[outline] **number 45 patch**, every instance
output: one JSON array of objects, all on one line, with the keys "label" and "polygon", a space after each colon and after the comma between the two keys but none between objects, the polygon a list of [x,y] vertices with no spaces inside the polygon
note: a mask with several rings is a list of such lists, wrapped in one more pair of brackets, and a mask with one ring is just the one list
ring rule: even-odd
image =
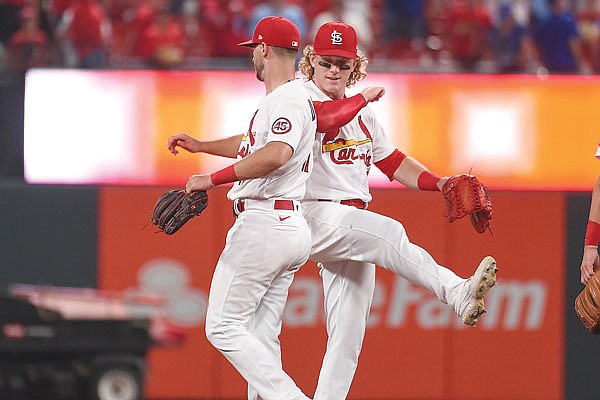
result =
[{"label": "number 45 patch", "polygon": [[286,118],[285,117],[281,117],[274,121],[274,122],[271,128],[271,131],[275,134],[283,134],[287,133],[291,130],[292,126],[291,122]]}]

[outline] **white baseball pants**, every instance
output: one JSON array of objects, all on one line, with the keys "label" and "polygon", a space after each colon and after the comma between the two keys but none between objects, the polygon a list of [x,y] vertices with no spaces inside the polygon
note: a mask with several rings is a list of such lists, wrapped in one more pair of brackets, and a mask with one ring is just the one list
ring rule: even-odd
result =
[{"label": "white baseball pants", "polygon": [[[206,335],[211,344],[224,355],[263,400],[309,400],[282,368],[278,336],[281,330],[281,322],[288,291],[295,273],[308,259],[310,248],[310,235],[306,222],[299,211],[287,210],[271,211],[248,209],[239,215],[227,235],[226,244],[215,269],[210,290],[206,321]],[[252,327],[255,322],[259,324],[270,324],[264,329],[265,336],[258,336]]]},{"label": "white baseball pants", "polygon": [[[355,274],[353,284],[340,284],[344,290],[331,290],[332,285],[336,285],[336,275],[341,273],[340,282],[347,281],[348,269],[362,265],[371,270],[370,263],[381,266],[417,285],[434,293],[439,300],[451,306],[457,311],[464,296],[461,291],[466,280],[457,276],[454,272],[436,263],[429,253],[422,248],[410,242],[402,224],[394,219],[369,211],[332,202],[303,202],[303,212],[311,231],[312,241],[311,259],[322,264],[321,274],[323,279],[328,332],[329,336],[326,355],[324,359],[314,400],[340,400],[346,398],[354,375],[365,330],[366,319],[374,291],[374,273]],[[334,355],[329,352],[344,353]],[[338,323],[329,323],[335,319]],[[345,317],[348,321],[340,322]],[[344,263],[349,260],[355,263]]]},{"label": "white baseball pants", "polygon": [[352,261],[341,261],[339,262],[329,262],[326,267],[319,263],[321,276],[323,281],[326,323],[328,338],[327,345],[319,377],[314,399],[345,399],[349,391],[356,370],[364,336],[375,286],[375,264]]}]

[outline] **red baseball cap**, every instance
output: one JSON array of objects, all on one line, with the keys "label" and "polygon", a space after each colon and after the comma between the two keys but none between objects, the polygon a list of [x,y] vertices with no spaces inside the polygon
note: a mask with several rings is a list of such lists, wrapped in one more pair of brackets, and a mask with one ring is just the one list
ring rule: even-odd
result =
[{"label": "red baseball cap", "polygon": [[298,50],[300,41],[300,32],[293,22],[280,16],[271,16],[261,19],[256,26],[252,39],[238,44],[240,46],[252,47],[253,46],[264,42],[266,45]]},{"label": "red baseball cap", "polygon": [[337,56],[352,59],[357,58],[357,51],[358,41],[355,29],[351,26],[339,21],[326,23],[319,28],[316,33],[313,46],[314,50],[314,54],[324,56]]}]

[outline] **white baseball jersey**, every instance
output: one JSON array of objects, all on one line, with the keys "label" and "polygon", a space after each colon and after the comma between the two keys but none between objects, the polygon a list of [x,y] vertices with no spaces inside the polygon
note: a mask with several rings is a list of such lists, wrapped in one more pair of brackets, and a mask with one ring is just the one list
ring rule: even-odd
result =
[{"label": "white baseball jersey", "polygon": [[[314,168],[307,184],[306,201],[302,205],[302,211],[310,229],[312,246],[310,258],[321,266],[328,337],[327,347],[314,396],[314,400],[337,400],[346,398],[354,376],[366,328],[375,285],[375,265],[382,266],[397,275],[434,293],[439,300],[450,305],[458,312],[465,307],[465,287],[469,281],[459,277],[450,270],[438,264],[427,251],[410,242],[401,222],[373,212],[335,202],[310,201],[320,199],[337,200],[360,199],[366,202],[371,200],[367,177],[373,162],[390,178],[402,161],[401,153],[388,141],[370,108],[363,108],[353,120],[338,131],[330,133],[319,133],[313,150]],[[330,99],[311,81],[305,84],[314,101]],[[263,323],[260,329],[267,329],[274,324]]]},{"label": "white baseball jersey", "polygon": [[316,130],[316,116],[312,102],[300,80],[285,83],[263,98],[241,143],[238,156],[242,158],[274,141],[284,142],[291,146],[294,152],[290,160],[267,176],[236,183],[227,195],[231,200],[246,198],[245,210],[238,215],[226,238],[226,243],[214,272],[209,295],[205,326],[207,338],[230,362],[256,392],[256,397],[265,400],[310,400],[282,368],[278,336],[281,330],[283,312],[289,289],[295,273],[308,259],[310,252],[310,231],[300,209],[276,208],[274,199],[302,200],[311,165],[310,158]]},{"label": "white baseball jersey", "polygon": [[[383,160],[392,154],[396,148],[386,137],[372,110],[367,106],[362,109],[352,121],[337,131],[326,133],[317,133],[317,139],[314,144],[313,153],[314,165],[313,170],[307,184],[305,200],[321,199],[339,200],[352,199],[360,199],[366,202],[371,200],[368,183],[368,175],[373,163]],[[314,101],[326,101],[331,99],[317,87],[313,81],[304,83]]]},{"label": "white baseball jersey", "polygon": [[243,136],[238,153],[238,158],[242,158],[274,141],[283,142],[291,146],[294,152],[291,158],[282,166],[265,177],[243,181],[236,182],[228,194],[228,198],[232,200],[240,198],[253,198],[257,199],[280,198],[295,200],[300,200],[304,197],[306,183],[312,168],[310,160],[316,126],[316,114],[308,93],[301,80],[294,80],[278,87],[262,99],[252,119],[247,133]]}]

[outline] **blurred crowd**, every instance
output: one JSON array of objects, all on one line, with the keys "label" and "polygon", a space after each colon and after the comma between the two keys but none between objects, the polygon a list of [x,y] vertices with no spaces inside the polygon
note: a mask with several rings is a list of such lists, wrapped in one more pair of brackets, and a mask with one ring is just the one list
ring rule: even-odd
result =
[{"label": "blurred crowd", "polygon": [[319,26],[327,21],[340,20],[353,25],[359,34],[360,48],[375,65],[419,71],[510,73],[538,73],[542,70],[549,73],[591,74],[600,73],[600,0],[271,0],[267,1],[251,0],[0,0],[0,69],[22,71],[32,67],[113,68],[192,68],[205,60],[224,60],[227,64],[243,59],[247,62],[249,53],[235,44],[249,38],[257,21],[267,15],[282,15],[295,22],[308,44]]}]

